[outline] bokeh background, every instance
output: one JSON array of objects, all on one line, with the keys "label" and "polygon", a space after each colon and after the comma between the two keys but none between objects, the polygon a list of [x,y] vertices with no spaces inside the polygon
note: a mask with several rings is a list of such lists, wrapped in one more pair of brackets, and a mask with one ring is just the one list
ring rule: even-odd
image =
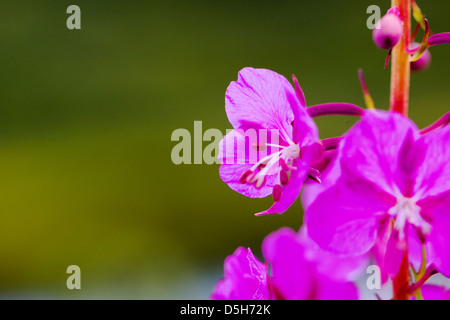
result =
[{"label": "bokeh background", "polygon": [[[218,128],[223,132],[230,127],[224,109],[224,95],[229,82],[235,80],[240,69],[247,66],[271,69],[288,77],[296,73],[310,104],[340,101],[364,105],[356,73],[358,68],[364,69],[368,85],[378,108],[387,108],[389,97],[389,71],[383,68],[386,53],[376,48],[366,27],[367,7],[377,3],[385,13],[389,6],[388,0],[330,1],[267,1],[263,0],[227,1],[141,1],[135,0],[77,1],[1,1],[0,20],[0,298],[208,299],[215,283],[222,275],[223,260],[239,246],[251,247],[258,256],[261,242],[267,234],[283,226],[298,229],[303,221],[299,202],[283,215],[255,218],[252,214],[268,207],[272,199],[249,199],[232,191],[218,177],[218,165],[173,165],[170,152],[177,143],[170,140],[174,129],[186,128],[193,134],[194,121],[203,121],[203,129]],[[420,127],[428,125],[449,109],[449,47],[437,47],[432,49],[433,63],[428,71],[413,75],[410,114]],[[435,32],[450,31],[449,1],[419,1]],[[339,135],[352,125],[354,119],[343,117],[318,118],[322,137]],[[81,268],[81,290],[66,289],[66,268],[73,263]],[[80,5],[82,30],[68,30],[66,8],[72,4]]]}]

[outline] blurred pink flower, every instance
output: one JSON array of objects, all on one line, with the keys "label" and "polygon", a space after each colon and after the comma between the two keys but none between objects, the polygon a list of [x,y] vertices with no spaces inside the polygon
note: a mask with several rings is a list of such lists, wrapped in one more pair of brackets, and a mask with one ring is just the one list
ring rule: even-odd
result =
[{"label": "blurred pink flower", "polygon": [[367,260],[363,257],[344,257],[320,250],[307,236],[306,232],[301,231],[299,234],[288,228],[283,228],[265,237],[262,248],[266,261],[266,265],[255,259],[250,249],[238,248],[234,254],[225,260],[225,277],[217,283],[213,293],[210,299],[251,300],[269,299],[286,300],[353,300],[358,299],[358,292],[356,286],[347,280],[355,277],[365,266]]}]

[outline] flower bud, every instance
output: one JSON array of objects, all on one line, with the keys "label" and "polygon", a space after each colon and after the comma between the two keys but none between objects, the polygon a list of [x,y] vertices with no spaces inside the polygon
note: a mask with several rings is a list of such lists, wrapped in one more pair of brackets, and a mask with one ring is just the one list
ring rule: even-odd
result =
[{"label": "flower bud", "polygon": [[399,16],[399,12],[397,8],[392,8],[394,9],[389,10],[387,14],[377,22],[373,31],[373,39],[375,43],[378,47],[382,49],[389,50],[393,48],[399,41],[402,35],[403,29],[403,24]]},{"label": "flower bud", "polygon": [[[429,50],[428,49],[423,52],[423,53],[419,59],[410,63],[411,70],[416,72],[421,71],[422,71],[428,68],[431,62],[431,54]],[[410,48],[419,48],[421,44],[417,43],[413,43]]]}]

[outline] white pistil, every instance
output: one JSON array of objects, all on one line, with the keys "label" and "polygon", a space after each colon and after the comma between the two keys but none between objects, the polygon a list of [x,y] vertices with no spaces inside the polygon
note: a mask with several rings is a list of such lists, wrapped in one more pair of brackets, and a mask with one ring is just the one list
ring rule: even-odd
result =
[{"label": "white pistil", "polygon": [[282,154],[283,158],[290,159],[297,159],[300,155],[300,148],[297,144],[293,144],[283,149]]}]

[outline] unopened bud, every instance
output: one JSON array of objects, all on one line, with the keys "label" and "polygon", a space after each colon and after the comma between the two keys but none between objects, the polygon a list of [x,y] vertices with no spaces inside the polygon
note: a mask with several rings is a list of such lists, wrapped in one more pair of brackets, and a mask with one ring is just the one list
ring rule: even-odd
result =
[{"label": "unopened bud", "polygon": [[[412,71],[418,72],[427,69],[431,63],[431,54],[429,50],[428,49],[423,52],[423,53],[419,59],[415,61],[412,61],[410,65]],[[418,43],[414,43],[410,46],[413,48],[417,48],[421,45]]]},{"label": "unopened bud", "polygon": [[398,9],[394,8],[389,10],[387,14],[378,21],[373,31],[373,39],[375,43],[378,47],[382,49],[389,50],[393,48],[399,41],[402,35],[403,29],[403,24],[400,18],[398,13]]}]

